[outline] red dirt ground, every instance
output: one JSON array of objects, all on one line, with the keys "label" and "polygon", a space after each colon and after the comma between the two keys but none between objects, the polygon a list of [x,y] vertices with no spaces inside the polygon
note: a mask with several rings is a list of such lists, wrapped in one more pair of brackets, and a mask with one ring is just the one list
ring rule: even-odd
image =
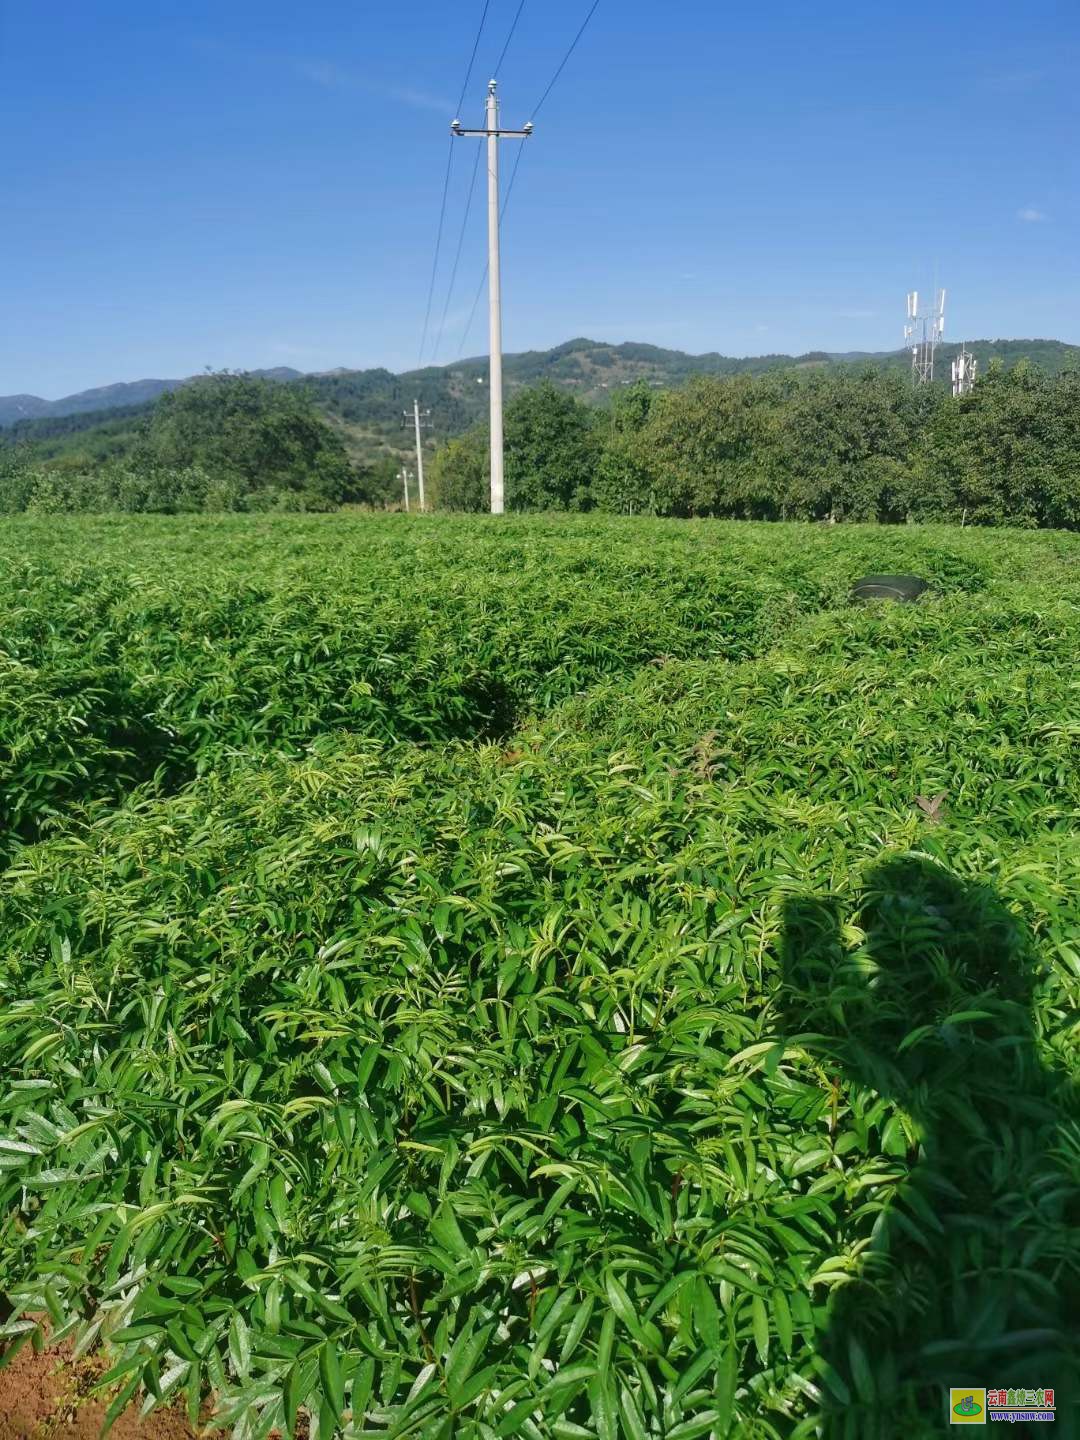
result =
[{"label": "red dirt ground", "polygon": [[[0,1368],[0,1440],[98,1440],[110,1398],[88,1393],[105,1368],[100,1358],[70,1359],[70,1345],[46,1349],[38,1355],[26,1344],[5,1368]],[[145,1420],[140,1418],[138,1401],[128,1406],[110,1431],[110,1440],[196,1440],[196,1434],[182,1413],[174,1409],[158,1411]]]}]

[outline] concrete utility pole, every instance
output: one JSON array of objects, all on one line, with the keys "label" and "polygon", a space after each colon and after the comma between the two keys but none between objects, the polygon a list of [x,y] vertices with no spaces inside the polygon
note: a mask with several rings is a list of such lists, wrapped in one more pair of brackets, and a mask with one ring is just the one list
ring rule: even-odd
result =
[{"label": "concrete utility pole", "polygon": [[400,472],[400,477],[403,483],[404,505],[407,514],[410,508],[409,504],[408,473],[407,469],[403,466]]},{"label": "concrete utility pole", "polygon": [[420,412],[418,399],[414,399],[413,412],[403,411],[404,424],[408,424],[411,417],[415,428],[419,505],[421,511],[426,510],[421,430],[432,428],[431,413],[430,409]]},{"label": "concrete utility pole", "polygon": [[531,122],[519,130],[500,129],[498,119],[497,82],[493,78],[489,83],[486,107],[486,128],[482,130],[463,129],[459,118],[452,121],[451,130],[455,136],[486,137],[487,143],[488,178],[489,318],[490,353],[490,506],[491,514],[502,514],[504,509],[502,369],[501,292],[499,236],[499,199],[498,142],[500,138],[527,139],[534,131]]}]

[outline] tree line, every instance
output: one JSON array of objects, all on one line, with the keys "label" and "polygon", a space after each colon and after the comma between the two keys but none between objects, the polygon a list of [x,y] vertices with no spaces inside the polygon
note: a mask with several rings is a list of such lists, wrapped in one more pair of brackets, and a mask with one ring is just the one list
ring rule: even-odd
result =
[{"label": "tree line", "polygon": [[[94,432],[96,447],[73,454],[47,454],[47,448],[21,443],[18,433],[0,451],[0,512],[150,511],[159,512],[295,509],[332,510],[347,502],[368,499],[374,477],[352,463],[339,430],[318,411],[308,390],[244,374],[223,372],[205,376],[161,397],[148,412],[108,422]],[[65,426],[74,432],[81,429],[80,417],[70,417]]]},{"label": "tree line", "polygon": [[[665,390],[643,381],[617,388],[604,409],[545,382],[514,394],[505,413],[507,508],[781,520],[926,521],[1080,528],[1080,367],[1051,375],[1028,361],[1008,369],[993,363],[969,394],[956,399],[940,386],[914,388],[907,376],[872,366],[701,376]],[[320,412],[309,389],[244,375],[212,374],[163,396],[130,433],[103,435],[98,455],[45,455],[17,442],[0,448],[0,511],[146,511],[332,509],[351,502],[386,508],[400,504],[399,458],[390,452],[363,466],[350,455],[340,423]],[[428,469],[428,497],[440,509],[482,511],[488,506],[488,433],[478,424],[442,445]]]},{"label": "tree line", "polygon": [[[516,394],[506,410],[506,498],[508,509],[588,510],[665,516],[895,522],[928,521],[1076,528],[1080,525],[1080,369],[1071,368],[1054,377],[1023,361],[1009,370],[995,363],[969,394],[954,398],[942,386],[913,387],[908,377],[872,367],[695,378],[679,388],[660,391],[641,383],[617,391],[608,410],[590,409],[571,395],[546,385]],[[440,509],[487,509],[487,427],[477,426],[441,447],[432,466],[431,487]]]}]

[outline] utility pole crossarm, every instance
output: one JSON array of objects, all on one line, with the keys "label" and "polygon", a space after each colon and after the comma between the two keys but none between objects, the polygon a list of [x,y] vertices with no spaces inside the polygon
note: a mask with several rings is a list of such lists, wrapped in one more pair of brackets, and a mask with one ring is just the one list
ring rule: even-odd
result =
[{"label": "utility pole crossarm", "polygon": [[451,124],[451,130],[454,135],[461,137],[486,137],[493,136],[499,138],[528,138],[532,135],[534,127],[530,121],[520,130],[496,128],[492,129],[470,129],[462,127],[460,121],[455,119]]},{"label": "utility pole crossarm", "polygon": [[496,80],[489,81],[486,105],[486,127],[482,129],[465,129],[458,118],[451,123],[452,134],[459,137],[485,138],[487,142],[488,182],[488,253],[490,368],[490,509],[492,514],[502,514],[504,509],[502,367],[501,292],[499,236],[499,186],[498,143],[500,139],[528,139],[534,130],[531,121],[520,130],[502,129],[499,125]]}]

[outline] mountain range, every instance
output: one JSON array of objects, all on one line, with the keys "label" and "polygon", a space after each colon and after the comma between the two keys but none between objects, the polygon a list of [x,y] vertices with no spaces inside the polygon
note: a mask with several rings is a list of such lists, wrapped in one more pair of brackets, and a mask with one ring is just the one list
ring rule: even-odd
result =
[{"label": "mountain range", "polygon": [[[248,372],[283,383],[304,382],[327,417],[341,428],[355,460],[364,461],[404,450],[403,411],[417,398],[431,416],[429,443],[463,431],[487,412],[487,357],[481,356],[396,374],[384,368],[305,373],[286,367]],[[549,350],[524,352],[503,357],[506,392],[547,380],[594,404],[603,404],[618,387],[640,380],[661,388],[680,384],[693,375],[757,374],[781,368],[821,368],[862,363],[903,371],[910,364],[908,351],[778,354],[736,358],[713,352],[697,355],[634,342],[615,345],[579,338]],[[90,449],[99,455],[123,452],[135,427],[160,396],[199,377],[176,379],[145,379],[87,390],[51,402],[31,395],[0,396],[0,424],[7,439],[32,442],[46,453]],[[993,358],[1009,366],[1027,357],[1053,375],[1070,363],[1080,363],[1080,347],[1045,338],[967,342],[983,374]],[[959,344],[943,344],[938,351],[938,373],[945,381]]]},{"label": "mountain range", "polygon": [[[23,420],[91,413],[144,404],[154,401],[162,394],[180,387],[196,376],[183,379],[143,379],[131,382],[120,382],[79,392],[51,401],[29,394],[0,396],[0,426],[8,426]],[[250,372],[269,379],[288,381],[301,378],[303,373],[287,366]]]}]

